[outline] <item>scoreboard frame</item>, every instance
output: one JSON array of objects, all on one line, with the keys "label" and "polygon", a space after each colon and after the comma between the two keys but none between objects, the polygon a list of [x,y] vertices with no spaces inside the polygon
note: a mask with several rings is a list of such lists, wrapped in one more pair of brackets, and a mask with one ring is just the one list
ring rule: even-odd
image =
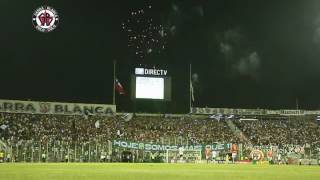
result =
[{"label": "scoreboard frame", "polygon": [[[168,72],[167,70],[155,69],[139,68],[135,68],[135,73],[131,75],[131,98],[132,100],[157,101],[171,101],[172,87],[172,81],[170,76],[168,76]],[[159,99],[143,98],[136,98],[136,81],[137,77],[156,78],[163,78],[164,82],[164,91],[163,89],[164,94],[163,99]]]}]

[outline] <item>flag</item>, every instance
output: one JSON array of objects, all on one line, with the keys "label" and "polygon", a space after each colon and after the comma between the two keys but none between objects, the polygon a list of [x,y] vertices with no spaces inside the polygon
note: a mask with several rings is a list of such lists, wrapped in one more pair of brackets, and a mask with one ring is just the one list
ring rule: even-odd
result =
[{"label": "flag", "polygon": [[100,121],[98,119],[95,123],[95,126],[97,129],[100,128]]},{"label": "flag", "polygon": [[125,122],[129,122],[133,117],[133,113],[127,113],[125,114],[121,117]]},{"label": "flag", "polygon": [[220,121],[222,119],[223,115],[221,114],[217,114],[215,115],[210,115],[209,117],[210,119],[214,119]]},{"label": "flag", "polygon": [[194,90],[193,85],[191,79],[190,81],[190,92],[191,96],[191,100],[193,103],[195,99],[194,96]]},{"label": "flag", "polygon": [[5,130],[8,126],[3,124],[3,125],[0,126],[1,129]]},{"label": "flag", "polygon": [[117,78],[115,81],[115,90],[121,95],[125,95],[126,94],[122,85]]}]

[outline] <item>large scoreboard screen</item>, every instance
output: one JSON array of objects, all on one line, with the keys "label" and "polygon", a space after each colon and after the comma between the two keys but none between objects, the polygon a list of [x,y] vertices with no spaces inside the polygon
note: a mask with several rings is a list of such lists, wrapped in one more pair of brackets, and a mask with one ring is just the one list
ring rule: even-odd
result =
[{"label": "large scoreboard screen", "polygon": [[138,77],[140,76],[136,77],[136,88],[135,97],[139,99],[156,99],[163,100],[164,98],[164,78],[152,77]]},{"label": "large scoreboard screen", "polygon": [[132,86],[132,93],[131,95],[133,99],[159,100],[170,101],[171,99],[171,77],[168,76],[168,74],[167,70],[150,69],[144,68],[135,68],[135,73],[136,74],[132,75],[131,82]]}]

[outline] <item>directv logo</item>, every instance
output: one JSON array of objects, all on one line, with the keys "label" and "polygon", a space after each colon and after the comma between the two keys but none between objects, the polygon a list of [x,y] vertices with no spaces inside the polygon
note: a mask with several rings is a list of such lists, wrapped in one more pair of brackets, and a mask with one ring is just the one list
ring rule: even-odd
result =
[{"label": "directv logo", "polygon": [[144,75],[144,68],[135,68],[135,74],[138,75]]},{"label": "directv logo", "polygon": [[147,75],[162,76],[166,76],[167,74],[167,70],[150,69],[139,68],[135,68],[135,74],[138,75]]}]

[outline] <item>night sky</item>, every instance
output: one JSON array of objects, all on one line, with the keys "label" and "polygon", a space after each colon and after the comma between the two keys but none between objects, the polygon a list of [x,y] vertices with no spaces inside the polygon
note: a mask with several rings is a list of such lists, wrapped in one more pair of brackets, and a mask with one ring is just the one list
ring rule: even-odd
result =
[{"label": "night sky", "polygon": [[[173,79],[173,93],[172,112],[180,112],[188,101],[189,64],[192,64],[192,80],[195,90],[195,99],[194,106],[203,107],[295,109],[297,99],[301,109],[320,109],[320,1],[316,0],[189,0],[124,0],[110,1],[92,0],[88,1],[62,0],[0,0],[0,7],[0,60],[1,64],[0,69],[0,99],[42,100],[51,101],[96,103],[112,104],[113,84],[113,60],[118,60],[117,76],[129,92],[131,68],[138,64],[147,64],[170,69]],[[122,24],[132,17],[132,12],[150,6],[151,10],[140,18],[147,20],[152,18],[154,25],[161,30],[160,35],[155,33],[154,38],[159,40],[159,44],[152,44],[151,48],[146,47],[137,55],[137,41],[128,41],[129,34]],[[49,5],[58,11],[61,20],[56,30],[49,33],[38,32],[33,26],[31,17],[34,11],[41,5]],[[129,97],[118,96],[119,110],[130,110],[132,103]],[[129,24],[137,31],[142,31],[142,26]]]}]

